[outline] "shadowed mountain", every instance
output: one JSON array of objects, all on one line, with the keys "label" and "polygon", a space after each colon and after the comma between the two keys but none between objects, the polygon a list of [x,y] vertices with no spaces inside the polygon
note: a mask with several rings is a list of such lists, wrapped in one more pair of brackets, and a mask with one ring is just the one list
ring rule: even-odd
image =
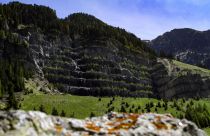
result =
[{"label": "shadowed mountain", "polygon": [[183,62],[208,68],[210,69],[210,30],[206,31],[199,31],[191,29],[186,28],[184,29],[175,29],[169,32],[167,32],[153,40],[152,40],[151,44],[152,48],[159,52],[163,51],[167,54],[171,54]]}]

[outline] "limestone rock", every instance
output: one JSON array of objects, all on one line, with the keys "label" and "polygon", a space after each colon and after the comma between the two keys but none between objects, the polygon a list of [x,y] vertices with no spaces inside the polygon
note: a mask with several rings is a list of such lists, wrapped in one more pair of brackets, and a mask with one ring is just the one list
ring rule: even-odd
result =
[{"label": "limestone rock", "polygon": [[21,110],[15,111],[0,111],[0,135],[5,136],[36,136],[59,135],[71,135],[75,136],[84,135],[125,135],[154,136],[201,136],[207,135],[201,130],[193,123],[184,119],[182,120],[174,118],[170,115],[164,114],[155,114],[151,113],[143,114],[134,114],[118,113],[112,112],[103,116],[99,117],[88,118],[84,120],[75,119],[71,118],[65,118],[54,116],[46,115],[45,113],[34,111],[30,111],[26,112]]}]

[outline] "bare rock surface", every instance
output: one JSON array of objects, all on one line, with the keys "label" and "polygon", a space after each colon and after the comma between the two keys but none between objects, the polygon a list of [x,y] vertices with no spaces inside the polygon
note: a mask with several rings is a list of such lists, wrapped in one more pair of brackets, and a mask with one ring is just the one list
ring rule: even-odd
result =
[{"label": "bare rock surface", "polygon": [[103,116],[99,117],[88,118],[84,120],[75,119],[71,118],[64,118],[55,116],[51,116],[41,112],[35,111],[30,111],[26,112],[21,110],[15,111],[0,111],[0,136],[44,136],[61,135],[65,136],[94,135],[124,135],[152,136],[205,136],[206,134],[201,130],[193,123],[184,119],[183,120],[177,119],[167,114],[155,114],[151,113],[141,114],[134,114],[118,113],[112,112]]}]

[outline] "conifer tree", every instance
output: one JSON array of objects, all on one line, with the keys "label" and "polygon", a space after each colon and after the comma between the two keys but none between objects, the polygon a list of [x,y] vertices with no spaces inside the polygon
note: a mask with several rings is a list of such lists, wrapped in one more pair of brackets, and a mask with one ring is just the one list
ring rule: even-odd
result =
[{"label": "conifer tree", "polygon": [[41,104],[39,108],[39,111],[44,112],[46,112],[44,106]]},{"label": "conifer tree", "polygon": [[51,114],[57,116],[58,114],[58,112],[56,108],[54,107],[53,106]]},{"label": "conifer tree", "polygon": [[63,110],[62,109],[60,116],[65,117],[66,115],[65,111]]},{"label": "conifer tree", "polygon": [[92,111],[90,114],[90,117],[95,117],[95,115]]}]

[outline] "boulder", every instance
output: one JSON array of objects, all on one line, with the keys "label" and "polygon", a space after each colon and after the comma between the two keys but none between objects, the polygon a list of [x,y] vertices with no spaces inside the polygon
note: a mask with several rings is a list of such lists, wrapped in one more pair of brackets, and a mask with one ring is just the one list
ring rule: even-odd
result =
[{"label": "boulder", "polygon": [[75,136],[84,135],[125,135],[129,136],[133,135],[144,136],[205,136],[206,134],[201,130],[193,123],[184,119],[182,120],[175,118],[168,114],[157,114],[153,113],[137,114],[129,113],[131,114],[123,113],[118,113],[112,112],[100,117],[87,118],[83,120],[78,119],[68,118],[61,117],[48,115],[42,112],[34,111],[27,111],[18,110],[14,111],[0,111],[0,136],[36,136],[59,135],[71,135]]}]

